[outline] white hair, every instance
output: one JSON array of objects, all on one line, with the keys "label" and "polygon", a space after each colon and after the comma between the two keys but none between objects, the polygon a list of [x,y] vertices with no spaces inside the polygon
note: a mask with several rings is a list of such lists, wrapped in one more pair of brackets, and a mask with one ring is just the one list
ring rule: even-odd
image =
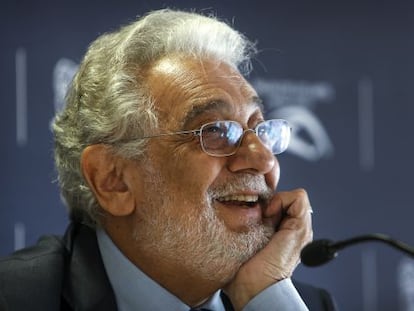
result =
[{"label": "white hair", "polygon": [[200,14],[166,9],[152,12],[116,31],[104,34],[96,39],[90,46],[69,88],[66,98],[66,107],[54,118],[53,127],[55,138],[55,161],[62,194],[72,219],[93,226],[99,223],[100,206],[84,179],[80,167],[80,159],[83,149],[90,144],[103,143],[110,145],[115,153],[128,158],[137,158],[144,153],[145,140],[132,140],[145,135],[157,127],[157,117],[154,111],[150,91],[146,84],[144,69],[161,58],[171,54],[214,59],[228,64],[246,75],[250,69],[250,58],[256,52],[254,45],[241,34],[213,16],[204,16]]}]

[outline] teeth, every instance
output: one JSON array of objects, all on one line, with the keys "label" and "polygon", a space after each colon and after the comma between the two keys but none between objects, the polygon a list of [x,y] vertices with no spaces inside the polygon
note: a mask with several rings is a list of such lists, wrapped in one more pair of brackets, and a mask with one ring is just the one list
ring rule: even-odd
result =
[{"label": "teeth", "polygon": [[230,196],[221,197],[220,196],[219,201],[232,201],[249,202],[254,202],[258,201],[258,195],[228,195]]}]

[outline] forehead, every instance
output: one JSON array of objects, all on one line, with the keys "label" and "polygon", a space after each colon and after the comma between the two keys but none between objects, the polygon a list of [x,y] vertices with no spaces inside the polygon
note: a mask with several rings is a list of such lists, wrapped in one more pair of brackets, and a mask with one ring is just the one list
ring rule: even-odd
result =
[{"label": "forehead", "polygon": [[147,79],[151,93],[154,98],[155,105],[160,121],[167,126],[172,125],[182,126],[201,116],[211,114],[234,116],[252,113],[252,111],[260,111],[260,100],[255,91],[239,72],[238,70],[224,63],[207,59],[168,57],[160,60],[147,71]]}]

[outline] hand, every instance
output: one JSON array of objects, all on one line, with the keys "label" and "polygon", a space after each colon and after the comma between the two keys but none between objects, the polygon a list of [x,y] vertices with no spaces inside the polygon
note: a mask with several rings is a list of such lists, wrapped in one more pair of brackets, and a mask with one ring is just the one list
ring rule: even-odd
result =
[{"label": "hand", "polygon": [[275,195],[264,212],[264,222],[272,224],[276,231],[267,246],[250,259],[241,267],[233,280],[226,286],[225,291],[232,302],[236,310],[240,310],[255,296],[260,292],[269,286],[281,280],[291,277],[294,270],[300,261],[300,252],[304,245],[312,240],[311,208],[306,191],[302,189],[298,189],[287,192],[280,192]]}]

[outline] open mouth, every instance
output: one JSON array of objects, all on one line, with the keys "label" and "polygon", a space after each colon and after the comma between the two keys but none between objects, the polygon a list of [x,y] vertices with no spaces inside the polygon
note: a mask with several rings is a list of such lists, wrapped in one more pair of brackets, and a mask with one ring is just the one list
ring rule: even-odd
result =
[{"label": "open mouth", "polygon": [[216,200],[218,201],[222,204],[227,205],[236,205],[241,207],[245,207],[249,208],[254,207],[259,203],[259,196],[257,195],[230,195],[228,196],[220,197]]}]

